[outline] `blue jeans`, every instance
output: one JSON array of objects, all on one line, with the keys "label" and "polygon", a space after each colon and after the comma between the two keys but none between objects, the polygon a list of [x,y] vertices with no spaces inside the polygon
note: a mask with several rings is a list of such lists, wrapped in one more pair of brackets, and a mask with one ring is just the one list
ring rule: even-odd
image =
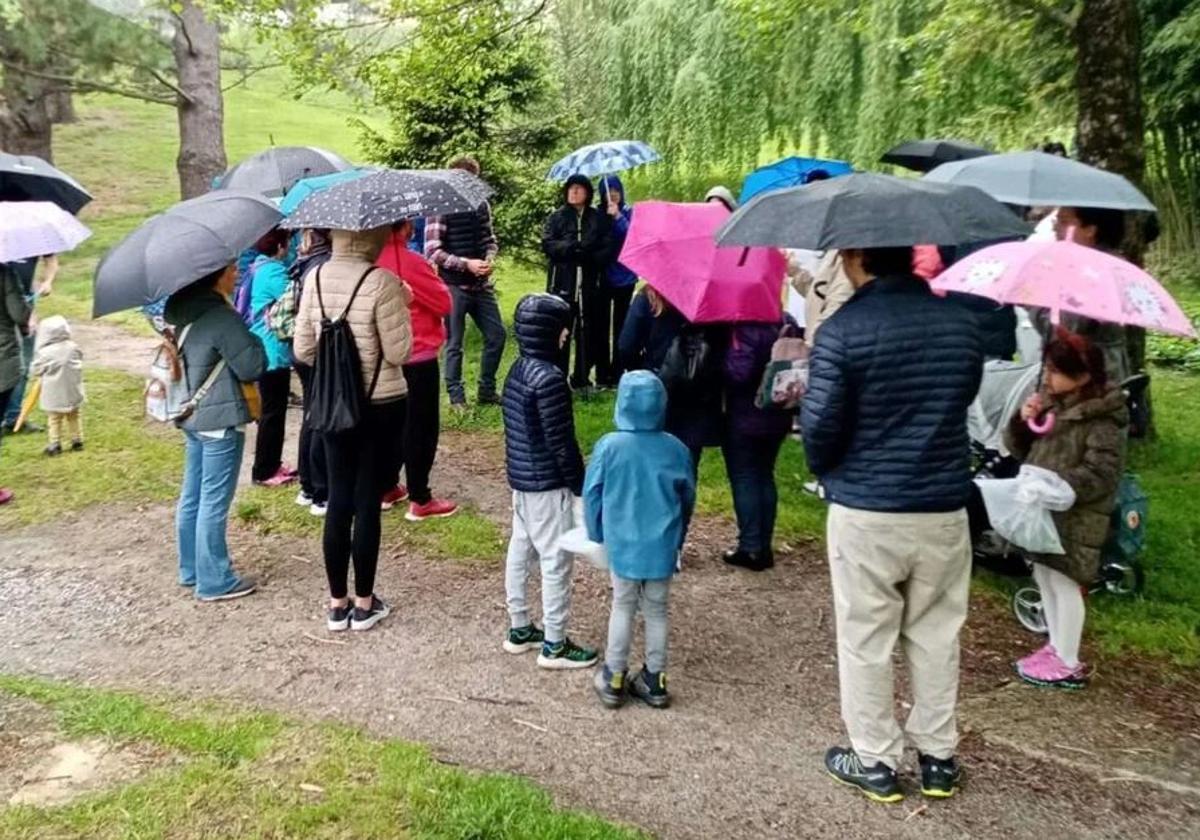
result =
[{"label": "blue jeans", "polygon": [[186,454],[184,476],[177,512],[177,534],[179,554],[179,583],[185,586],[195,586],[197,597],[215,597],[232,591],[241,582],[233,571],[226,540],[228,515],[235,493],[245,441],[244,432],[230,430],[220,439],[203,437],[194,432],[186,431]]},{"label": "blue jeans", "polygon": [[19,417],[27,383],[29,369],[34,355],[36,336],[32,334],[21,338],[21,376],[11,393],[7,410],[3,415],[3,424],[12,427]]},{"label": "blue jeans", "polygon": [[466,399],[463,376],[463,352],[466,330],[466,320],[469,315],[483,335],[484,345],[482,355],[478,394],[481,398],[488,399],[497,396],[496,377],[502,357],[507,335],[494,291],[490,289],[470,290],[451,285],[452,311],[448,320],[448,337],[445,360],[445,382],[451,403],[463,403]]},{"label": "blue jeans", "polygon": [[742,551],[757,554],[771,551],[777,511],[778,498],[774,473],[776,462],[784,437],[760,437],[730,434],[722,447],[731,488],[738,529],[738,548]]}]

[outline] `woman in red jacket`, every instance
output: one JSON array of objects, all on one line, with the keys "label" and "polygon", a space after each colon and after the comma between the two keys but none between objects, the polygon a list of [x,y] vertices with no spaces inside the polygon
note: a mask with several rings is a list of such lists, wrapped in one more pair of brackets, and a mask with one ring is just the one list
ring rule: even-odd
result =
[{"label": "woman in red jacket", "polygon": [[[409,499],[408,520],[415,521],[452,516],[457,510],[457,505],[450,501],[433,497],[428,483],[438,445],[440,418],[440,383],[438,354],[446,339],[445,319],[450,314],[452,302],[448,289],[424,257],[407,249],[414,227],[410,219],[396,224],[378,260],[378,265],[391,271],[410,287],[413,299],[410,308],[413,336],[411,355],[403,370],[408,386],[409,407],[403,435],[403,452],[395,468],[396,485],[383,496],[382,506],[385,511]],[[406,469],[408,488],[398,484],[401,467]]]}]

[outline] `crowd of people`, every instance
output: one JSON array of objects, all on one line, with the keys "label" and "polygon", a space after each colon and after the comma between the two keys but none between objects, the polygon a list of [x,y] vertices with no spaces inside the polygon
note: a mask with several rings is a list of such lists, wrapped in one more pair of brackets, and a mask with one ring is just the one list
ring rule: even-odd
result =
[{"label": "crowd of people", "polygon": [[[738,535],[723,561],[759,573],[775,565],[776,459],[796,425],[819,493],[829,505],[828,550],[835,609],[842,712],[851,743],[826,755],[828,773],[883,802],[901,798],[897,774],[906,734],[918,750],[924,794],[952,796],[961,782],[955,717],[960,629],[966,618],[975,508],[966,418],[987,358],[1013,356],[1015,316],[1010,308],[936,296],[925,280],[962,254],[923,246],[788,253],[793,305],[768,322],[694,324],[618,260],[634,212],[619,178],[571,176],[544,227],[547,291],[520,299],[511,324],[518,355],[501,387],[498,377],[508,335],[495,293],[497,244],[489,208],[366,231],[270,231],[242,259],[170,296],[160,314],[196,392],[191,411],[179,421],[187,454],[176,518],[180,583],[206,602],[252,594],[257,582],[235,572],[225,537],[249,423],[259,423],[251,478],[267,489],[300,485],[296,501],[323,521],[329,631],[367,631],[387,617],[392,607],[375,590],[383,511],[405,502],[412,522],[455,514],[456,504],[434,496],[429,482],[438,446],[442,386],[453,409],[468,404],[462,364],[468,316],[484,336],[476,402],[501,405],[513,519],[504,573],[509,625],[502,648],[512,655],[535,651],[546,669],[596,668],[595,692],[607,707],[633,696],[657,708],[668,706],[668,596],[691,520],[703,450],[720,447],[730,484]],[[1078,688],[1087,681],[1078,650],[1085,616],[1079,587],[1093,579],[1123,463],[1126,411],[1118,384],[1129,369],[1104,325],[1076,320],[1066,329],[1041,320],[1045,340],[1043,386],[1012,419],[1008,439],[1018,458],[1059,472],[1077,493],[1078,504],[1059,518],[1066,554],[1033,558],[1050,629],[1049,644],[1016,663],[1021,677],[1037,685]],[[22,375],[17,337],[38,335],[31,375],[50,378],[51,446],[60,452],[63,429],[82,447],[74,373],[79,363],[62,323],[50,318],[34,331],[27,288],[5,272],[0,323],[0,408]],[[574,556],[561,546],[565,535],[579,527],[604,548],[612,578],[612,603],[606,648],[598,651],[569,637]],[[311,415],[332,324],[347,328],[367,405],[351,427],[329,433]],[[810,345],[809,385],[798,412],[760,404],[755,398],[777,339],[791,329]],[[616,387],[614,426],[585,462],[576,436],[573,399],[580,392]],[[1060,207],[1056,224],[1074,228],[1076,242],[1111,249],[1122,219],[1111,211]],[[295,470],[283,462],[284,434],[293,367],[299,375],[304,409]],[[900,644],[912,674],[913,707],[903,730],[893,716],[893,653]],[[639,611],[645,622],[645,664],[630,676],[632,627]],[[541,574],[541,626],[526,594],[533,565]],[[737,201],[718,186],[703,197],[734,212]],[[1030,423],[1054,409],[1058,422],[1038,433]],[[451,164],[479,175],[478,163],[466,157]]]}]

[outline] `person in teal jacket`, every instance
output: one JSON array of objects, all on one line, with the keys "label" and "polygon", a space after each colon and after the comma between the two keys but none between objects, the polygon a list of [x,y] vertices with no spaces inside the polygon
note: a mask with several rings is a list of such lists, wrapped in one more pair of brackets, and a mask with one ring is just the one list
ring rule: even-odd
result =
[{"label": "person in teal jacket", "polygon": [[[682,442],[664,430],[668,395],[658,376],[643,370],[625,374],[620,380],[614,417],[617,430],[604,436],[595,447],[584,481],[584,516],[589,539],[604,545],[612,575],[613,599],[604,669],[598,670],[594,685],[601,701],[608,707],[620,706],[627,692],[656,708],[666,707],[670,700],[666,685],[669,583],[678,566],[678,559],[695,503],[696,485],[690,452]],[[645,623],[646,661],[641,671],[625,683],[635,615],[640,607]]]},{"label": "person in teal jacket", "polygon": [[251,284],[250,330],[261,342],[267,355],[267,371],[258,383],[262,406],[256,442],[252,479],[257,484],[272,487],[288,484],[296,480],[296,471],[283,464],[282,457],[292,364],[291,342],[279,338],[269,326],[267,310],[282,298],[289,288],[290,280],[285,260],[288,249],[289,233],[276,229],[263,236],[254,246],[259,255],[252,264],[248,280]]}]

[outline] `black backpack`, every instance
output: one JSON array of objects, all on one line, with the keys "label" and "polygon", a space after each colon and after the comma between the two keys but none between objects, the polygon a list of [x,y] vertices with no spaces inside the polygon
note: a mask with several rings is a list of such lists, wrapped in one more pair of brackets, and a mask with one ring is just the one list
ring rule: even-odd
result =
[{"label": "black backpack", "polygon": [[328,434],[350,431],[359,426],[370,398],[374,392],[380,373],[383,356],[381,348],[370,387],[364,390],[360,357],[354,335],[346,318],[365,279],[374,270],[373,266],[364,271],[359,279],[344,310],[336,320],[330,320],[325,309],[321,292],[320,266],[314,274],[315,287],[321,314],[321,328],[314,365],[312,395],[307,407],[310,427],[315,431]]},{"label": "black backpack", "polygon": [[687,324],[671,342],[658,373],[669,393],[683,393],[706,390],[720,380],[720,358],[712,343],[710,335],[704,328]]}]

